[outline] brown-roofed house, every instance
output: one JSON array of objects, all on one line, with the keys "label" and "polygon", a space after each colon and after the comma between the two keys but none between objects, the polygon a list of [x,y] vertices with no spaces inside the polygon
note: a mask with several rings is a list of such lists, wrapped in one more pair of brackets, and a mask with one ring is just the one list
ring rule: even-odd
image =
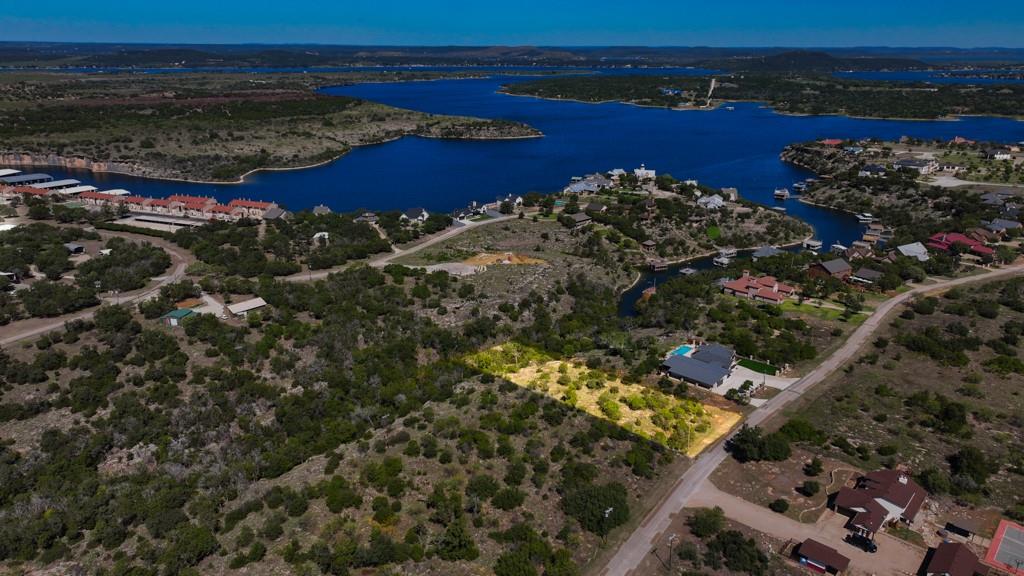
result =
[{"label": "brown-roofed house", "polygon": [[953,542],[943,542],[930,554],[930,558],[926,559],[926,566],[923,573],[927,576],[986,576],[990,569],[981,563],[976,555],[965,544]]},{"label": "brown-roofed house", "polygon": [[836,259],[814,264],[808,270],[808,275],[820,277],[832,277],[844,280],[852,274],[853,270],[849,263],[842,259]]},{"label": "brown-roofed house", "polygon": [[908,473],[898,470],[879,470],[860,477],[853,488],[843,487],[834,496],[833,504],[836,510],[851,515],[848,527],[870,537],[887,524],[897,522],[912,523],[925,500],[927,492],[909,477]]},{"label": "brown-roofed house", "polygon": [[813,539],[807,539],[796,549],[796,554],[801,563],[809,566],[817,571],[835,574],[840,574],[848,568],[850,560],[834,549]]}]

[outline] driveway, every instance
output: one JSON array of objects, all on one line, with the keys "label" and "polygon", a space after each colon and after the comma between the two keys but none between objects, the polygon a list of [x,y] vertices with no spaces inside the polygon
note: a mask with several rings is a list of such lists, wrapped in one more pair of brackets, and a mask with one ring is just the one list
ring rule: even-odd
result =
[{"label": "driveway", "polygon": [[781,539],[787,539],[799,543],[810,537],[833,548],[851,560],[851,570],[847,573],[854,574],[896,576],[916,574],[927,551],[885,534],[877,535],[878,552],[868,553],[843,541],[848,531],[844,528],[847,518],[828,509],[815,524],[801,523],[763,507],[722,491],[707,480],[686,504],[692,507],[721,507],[728,518],[754,529]]},{"label": "driveway", "polygon": [[[731,389],[739,389],[746,381],[750,381],[754,383],[755,387],[764,386],[780,390],[784,390],[788,388],[799,380],[799,378],[786,378],[759,373],[743,366],[736,366],[733,371],[720,386],[714,388],[710,391],[723,396]],[[767,402],[766,400],[760,400],[752,399],[751,404],[755,406],[760,406]]]}]

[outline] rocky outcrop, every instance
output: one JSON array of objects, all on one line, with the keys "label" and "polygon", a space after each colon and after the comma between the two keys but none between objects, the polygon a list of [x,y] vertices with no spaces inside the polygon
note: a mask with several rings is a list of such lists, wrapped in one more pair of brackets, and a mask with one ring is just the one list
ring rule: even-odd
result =
[{"label": "rocky outcrop", "polygon": [[56,154],[44,155],[21,153],[0,153],[0,165],[32,167],[44,167],[48,166],[69,169],[89,170],[95,172],[117,172],[143,176],[147,175],[148,170],[139,165],[120,162],[93,161],[89,159],[72,157],[64,157]]}]

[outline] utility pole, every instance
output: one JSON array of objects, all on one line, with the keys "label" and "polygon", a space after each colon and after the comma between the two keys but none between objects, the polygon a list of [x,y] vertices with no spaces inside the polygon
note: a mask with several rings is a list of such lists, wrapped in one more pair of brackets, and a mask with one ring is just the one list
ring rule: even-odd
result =
[{"label": "utility pole", "polygon": [[673,573],[672,568],[674,552],[674,545],[678,540],[678,536],[675,532],[669,536],[668,540],[669,544],[669,553],[668,562],[670,576]]}]

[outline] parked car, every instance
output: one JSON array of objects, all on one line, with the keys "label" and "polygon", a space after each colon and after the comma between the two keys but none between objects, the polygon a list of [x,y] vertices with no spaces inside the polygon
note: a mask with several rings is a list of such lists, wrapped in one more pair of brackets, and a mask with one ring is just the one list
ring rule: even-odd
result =
[{"label": "parked car", "polygon": [[849,543],[867,552],[872,553],[877,552],[877,544],[869,538],[860,534],[851,533],[846,536],[844,540]]}]

